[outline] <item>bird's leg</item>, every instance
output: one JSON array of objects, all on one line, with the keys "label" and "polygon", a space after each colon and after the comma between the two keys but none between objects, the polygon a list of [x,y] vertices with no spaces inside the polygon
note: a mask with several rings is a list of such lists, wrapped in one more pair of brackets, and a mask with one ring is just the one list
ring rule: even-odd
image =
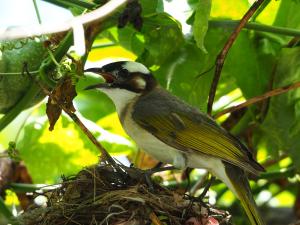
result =
[{"label": "bird's leg", "polygon": [[159,162],[151,169],[154,169],[162,167],[164,163],[163,162]]},{"label": "bird's leg", "polygon": [[144,180],[149,187],[150,190],[154,190],[154,187],[151,177],[154,173],[166,171],[175,169],[175,167],[173,166],[162,167],[160,166],[164,163],[160,162],[157,165],[152,168],[144,170],[134,167],[134,164],[132,163],[129,168],[125,169],[128,171],[132,171],[130,173],[134,179],[138,179],[142,178],[142,180]]},{"label": "bird's leg", "polygon": [[191,184],[190,179],[190,174],[193,169],[188,167],[184,170],[184,171],[182,175],[182,177],[185,176],[185,178],[187,181],[187,185],[184,192],[185,194],[189,189]]},{"label": "bird's leg", "polygon": [[157,164],[154,168],[148,169],[144,171],[145,178],[146,182],[148,185],[150,190],[154,190],[154,186],[152,181],[151,178],[151,177],[154,173],[161,172],[169,170],[174,170],[175,168],[174,166],[158,167],[157,168]]},{"label": "bird's leg", "polygon": [[216,178],[215,176],[211,176],[211,177],[208,182],[205,186],[204,189],[198,198],[199,198],[200,201],[203,202],[203,200],[207,193],[209,189],[215,180]]}]

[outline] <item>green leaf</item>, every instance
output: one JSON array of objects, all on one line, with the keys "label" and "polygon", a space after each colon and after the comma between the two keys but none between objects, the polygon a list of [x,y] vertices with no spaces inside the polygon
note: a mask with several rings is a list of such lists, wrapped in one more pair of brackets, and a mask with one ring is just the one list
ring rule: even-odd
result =
[{"label": "green leaf", "polygon": [[57,123],[54,131],[50,132],[48,130],[49,125],[46,116],[38,117],[31,116],[31,121],[25,126],[22,140],[17,145],[21,157],[24,161],[35,183],[53,183],[57,182],[63,174],[68,176],[76,173],[84,166],[90,165],[97,162],[97,153],[85,148],[79,132],[75,129],[75,125],[72,123],[63,126],[61,118]]},{"label": "green leaf", "polygon": [[143,62],[146,66],[150,67],[153,65],[160,65],[178,49],[183,42],[183,35],[181,31],[181,26],[179,22],[165,13],[160,13],[146,18],[145,17],[143,27],[141,32],[144,36],[145,42],[145,50],[142,55],[138,59],[138,61]]},{"label": "green leaf", "polygon": [[198,47],[204,52],[207,53],[207,52],[204,45],[204,40],[208,27],[208,20],[210,15],[211,5],[211,0],[199,0],[197,7],[195,11],[195,16],[193,26],[193,32],[194,38],[196,42]]},{"label": "green leaf", "polygon": [[132,27],[131,26],[127,26],[124,28],[118,29],[118,40],[120,45],[128,50],[133,52],[134,54],[139,55],[144,51],[144,38],[142,34]]},{"label": "green leaf", "polygon": [[[285,151],[289,153],[299,172],[300,166],[299,150],[300,146],[300,122],[299,118],[300,112],[300,90],[296,89],[272,98],[270,104],[268,114],[264,122],[260,127],[263,133],[261,138],[261,142],[266,144],[270,153],[276,154],[280,151]],[[283,49],[280,57],[274,82],[274,88],[291,84],[300,80],[300,48],[287,49]]]},{"label": "green leaf", "polygon": [[[43,45],[43,41],[41,40],[37,41],[28,39],[23,39],[19,41],[0,41],[0,49],[1,47],[0,57],[0,113],[5,113],[20,101],[30,87],[32,82],[27,75],[22,75],[24,64],[26,62],[28,66],[28,71],[36,71],[31,74],[36,77],[37,71],[41,64],[43,60],[47,55],[46,50]],[[26,107],[32,106],[38,102],[43,99],[44,95],[40,94],[27,103]]]},{"label": "green leaf", "polygon": [[158,0],[158,2],[156,10],[158,13],[164,12],[164,4],[163,0]]},{"label": "green leaf", "polygon": [[253,38],[251,38],[249,32],[243,30],[239,35],[234,44],[230,50],[227,58],[225,62],[224,70],[236,79],[237,84],[243,93],[244,97],[248,99],[249,98],[262,94],[266,90],[273,65],[272,62],[266,63],[262,56],[260,59],[258,56],[259,48],[254,45]]},{"label": "green leaf", "polygon": [[[214,70],[207,71],[212,68],[215,62],[215,59],[229,34],[228,30],[221,28],[208,29],[205,44],[209,54],[204,54],[195,44],[193,41],[188,41],[176,52],[169,57],[166,61],[158,70],[154,72],[155,76],[159,79],[159,82],[173,93],[193,105],[198,107],[205,112],[206,112],[207,99]],[[206,71],[208,72],[197,78],[197,76]]]},{"label": "green leaf", "polygon": [[142,7],[142,15],[143,17],[148,16],[152,14],[154,14],[158,12],[162,12],[163,10],[163,1],[161,0],[141,0],[139,1]]},{"label": "green leaf", "polygon": [[227,0],[226,3],[227,4],[224,4],[224,0],[214,0],[213,2],[212,0],[211,17],[216,18],[228,18],[236,20],[237,19],[241,19],[247,11],[250,5],[248,0],[238,0],[240,1],[232,0]]},{"label": "green leaf", "polygon": [[276,26],[286,27],[295,28],[300,28],[300,22],[299,24],[300,19],[300,15],[299,13],[300,9],[300,5],[299,1],[291,0],[284,0],[283,2],[282,0],[279,8],[273,25]]},{"label": "green leaf", "polygon": [[97,83],[99,83],[99,78],[94,77],[90,76],[84,76],[86,77],[80,79],[78,83],[76,85],[76,89],[78,94],[75,99],[75,103],[76,107],[78,110],[84,117],[89,119],[93,121],[97,121],[98,120],[104,116],[109,114],[115,111],[115,108],[112,102],[106,95],[99,91],[95,90],[82,90],[85,88],[90,85]]}]

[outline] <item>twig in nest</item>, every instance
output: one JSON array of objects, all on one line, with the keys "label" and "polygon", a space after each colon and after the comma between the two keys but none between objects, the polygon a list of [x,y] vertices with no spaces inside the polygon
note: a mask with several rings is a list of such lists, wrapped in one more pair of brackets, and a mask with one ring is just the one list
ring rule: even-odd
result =
[{"label": "twig in nest", "polygon": [[236,106],[230,107],[214,115],[214,118],[217,118],[227,113],[232,113],[230,112],[236,111],[240,109],[264,100],[273,96],[279,95],[285,93],[289,91],[300,87],[300,82],[296,82],[296,83],[282,87],[274,89],[262,95],[251,98],[244,102]]},{"label": "twig in nest", "polygon": [[153,212],[151,212],[149,216],[150,219],[154,225],[162,225],[161,221],[159,219],[155,213]]},{"label": "twig in nest", "polygon": [[[223,221],[227,215],[225,211],[220,211],[209,206],[209,209],[203,212],[204,207],[201,201],[197,202],[189,198],[185,198],[180,194],[162,187],[157,184],[155,187],[155,192],[151,191],[145,182],[138,177],[136,178],[128,177],[125,183],[120,184],[119,180],[119,174],[109,163],[105,162],[101,165],[96,165],[86,168],[78,173],[75,177],[68,178],[56,189],[51,190],[48,194],[48,203],[46,208],[31,208],[19,217],[20,224],[36,225],[69,224],[77,224],[86,225],[97,224],[93,222],[98,220],[98,224],[145,224],[152,223],[156,225],[166,224],[171,225],[179,225],[183,224],[191,218],[213,217],[219,221]],[[129,174],[132,169],[128,167],[123,169]],[[184,218],[182,212],[185,212]]]},{"label": "twig in nest", "polygon": [[224,63],[226,57],[231,47],[242,29],[246,24],[251,17],[256,11],[259,7],[264,1],[265,0],[257,0],[257,1],[253,3],[253,4],[247,12],[243,17],[238,25],[233,32],[229,38],[221,51],[217,57],[216,62],[216,67],[214,77],[211,86],[209,94],[209,96],[207,108],[207,112],[210,116],[211,115],[213,103],[219,79],[220,79],[221,73]]}]

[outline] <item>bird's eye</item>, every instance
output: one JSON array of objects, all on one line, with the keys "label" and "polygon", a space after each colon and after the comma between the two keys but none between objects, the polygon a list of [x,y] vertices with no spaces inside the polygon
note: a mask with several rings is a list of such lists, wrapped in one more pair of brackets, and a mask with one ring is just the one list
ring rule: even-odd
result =
[{"label": "bird's eye", "polygon": [[126,69],[121,69],[118,73],[119,76],[123,78],[127,78],[129,75],[129,71]]}]

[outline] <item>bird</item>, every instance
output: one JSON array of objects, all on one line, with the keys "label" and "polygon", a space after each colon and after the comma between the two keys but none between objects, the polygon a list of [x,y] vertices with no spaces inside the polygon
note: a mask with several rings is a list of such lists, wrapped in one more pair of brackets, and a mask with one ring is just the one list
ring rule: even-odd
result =
[{"label": "bird", "polygon": [[136,145],[161,162],[171,164],[175,167],[180,169],[191,168],[204,168],[224,182],[240,201],[252,225],[265,225],[252,195],[247,175],[250,174],[258,175],[265,170],[253,157],[249,149],[236,137],[216,123],[214,119],[182,100],[165,89],[159,84],[150,70],[141,63],[132,61],[117,61],[105,65],[101,67],[86,68],[85,72],[91,72],[99,75],[104,78],[105,82],[94,84],[84,88],[87,90],[96,89],[106,94],[114,102],[118,116],[123,127],[126,132],[136,143]]}]

